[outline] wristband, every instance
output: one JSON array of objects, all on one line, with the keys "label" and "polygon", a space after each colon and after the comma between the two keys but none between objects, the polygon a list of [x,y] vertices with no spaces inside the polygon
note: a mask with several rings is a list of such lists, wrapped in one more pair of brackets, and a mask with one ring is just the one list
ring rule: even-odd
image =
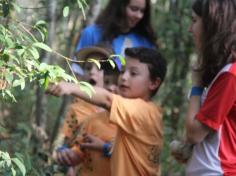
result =
[{"label": "wristband", "polygon": [[63,150],[68,148],[69,147],[65,144],[63,144],[63,145],[55,150],[58,152],[64,151]]},{"label": "wristband", "polygon": [[111,153],[110,150],[111,144],[109,143],[105,143],[103,146],[103,155],[107,157],[111,157]]},{"label": "wristband", "polygon": [[201,96],[204,90],[204,88],[202,87],[193,86],[191,90],[190,95],[189,97],[194,96]]}]

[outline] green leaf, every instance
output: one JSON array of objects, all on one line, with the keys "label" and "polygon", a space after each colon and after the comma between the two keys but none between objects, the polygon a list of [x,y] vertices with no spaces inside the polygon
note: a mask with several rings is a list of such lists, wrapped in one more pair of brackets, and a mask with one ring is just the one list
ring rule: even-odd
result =
[{"label": "green leaf", "polygon": [[13,74],[9,72],[8,72],[6,73],[5,74],[5,78],[10,85],[13,80]]},{"label": "green leaf", "polygon": [[12,2],[11,3],[16,11],[19,13],[21,12],[21,9],[16,3]]},{"label": "green leaf", "polygon": [[63,16],[66,17],[68,16],[70,8],[69,10],[69,6],[65,6],[63,10]]},{"label": "green leaf", "polygon": [[108,61],[112,67],[114,69],[116,66],[113,60],[112,59],[108,59]]},{"label": "green leaf", "polygon": [[34,27],[44,25],[42,26],[46,26],[46,22],[42,20],[38,20],[40,21],[37,21]]},{"label": "green leaf", "polygon": [[81,9],[84,19],[85,21],[86,19],[86,17],[84,8],[82,2],[81,4],[81,0],[77,0],[77,2],[79,6],[80,10]]},{"label": "green leaf", "polygon": [[40,28],[42,27],[36,27],[34,28],[38,30],[37,31],[40,33],[42,40],[43,41],[44,41],[46,37],[45,35],[46,35],[43,30],[43,29]]},{"label": "green leaf", "polygon": [[16,172],[14,168],[12,166],[11,168],[12,176],[16,176]]},{"label": "green leaf", "polygon": [[18,59],[15,55],[11,54],[9,54],[10,58],[15,61],[18,63],[16,64],[19,64],[19,60]]},{"label": "green leaf", "polygon": [[81,0],[83,4],[87,7],[88,5],[86,1],[87,0]]},{"label": "green leaf", "polygon": [[45,90],[48,88],[49,82],[49,71],[47,71],[44,76],[44,81],[43,86]]},{"label": "green leaf", "polygon": [[81,81],[80,80],[79,84],[81,91],[83,91],[91,98],[92,97],[92,93],[95,93],[95,91],[92,85],[87,82]]},{"label": "green leaf", "polygon": [[124,66],[126,65],[126,61],[124,57],[120,55],[112,55],[108,58],[111,58],[118,57],[121,62],[121,65]]},{"label": "green leaf", "polygon": [[32,47],[29,49],[29,50],[32,55],[35,59],[39,59],[39,57],[40,57],[38,52],[36,48]]},{"label": "green leaf", "polygon": [[5,40],[8,47],[10,48],[14,48],[15,44],[14,40],[8,35],[7,34]]},{"label": "green leaf", "polygon": [[38,43],[34,43],[33,46],[43,49],[49,52],[52,52],[52,49],[47,45],[41,42],[36,42]]},{"label": "green leaf", "polygon": [[89,62],[95,63],[100,70],[101,66],[101,65],[99,61],[95,59],[91,58],[89,58],[88,61]]},{"label": "green leaf", "polygon": [[13,87],[17,87],[17,86],[21,85],[21,81],[23,80],[20,79],[18,80],[14,80],[12,85]]},{"label": "green leaf", "polygon": [[27,175],[26,174],[26,169],[23,163],[17,158],[12,158],[13,163],[17,165],[17,166],[20,170],[23,176]]},{"label": "green leaf", "polygon": [[25,80],[23,78],[20,85],[21,86],[21,90],[23,90],[25,87]]},{"label": "green leaf", "polygon": [[24,54],[25,50],[26,49],[18,49],[17,52],[18,55],[21,56]]}]

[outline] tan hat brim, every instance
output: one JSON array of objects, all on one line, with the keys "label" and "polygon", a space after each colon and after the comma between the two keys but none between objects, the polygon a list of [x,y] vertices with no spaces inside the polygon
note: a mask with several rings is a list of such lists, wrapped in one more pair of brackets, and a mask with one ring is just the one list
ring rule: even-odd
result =
[{"label": "tan hat brim", "polygon": [[[113,55],[112,51],[108,51],[107,49],[101,47],[93,46],[92,47],[88,47],[80,49],[77,53],[76,51],[75,57],[76,55],[77,60],[84,60],[88,59],[88,56],[92,54],[100,54],[104,55],[104,57],[99,59],[104,59],[109,57],[112,53]],[[100,58],[95,58],[98,59]]]}]

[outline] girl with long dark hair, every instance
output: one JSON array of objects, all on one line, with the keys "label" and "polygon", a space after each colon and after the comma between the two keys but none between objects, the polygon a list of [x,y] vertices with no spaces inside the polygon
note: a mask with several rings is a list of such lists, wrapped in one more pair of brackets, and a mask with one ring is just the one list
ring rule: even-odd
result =
[{"label": "girl with long dark hair", "polygon": [[236,175],[236,88],[236,4],[236,0],[195,0],[193,7],[193,12],[192,23],[189,30],[192,34],[196,48],[199,54],[199,59],[192,72],[192,86],[189,103],[188,110],[185,121],[187,142],[194,145],[192,156],[187,162],[186,175],[191,176],[207,176],[205,175],[217,176],[221,175],[228,176]]},{"label": "girl with long dark hair", "polygon": [[[76,47],[76,51],[78,51],[82,48],[91,46],[95,45],[99,43],[105,43],[111,45],[114,50],[115,54],[119,54],[124,56],[124,52],[125,48],[130,47],[136,47],[141,46],[149,48],[153,48],[156,47],[156,37],[153,30],[150,19],[151,15],[150,8],[151,10],[150,0],[110,0],[105,8],[98,17],[95,23],[85,28],[82,32],[80,36],[79,41]],[[121,65],[117,62],[118,67]],[[73,69],[77,66],[73,65]]]}]

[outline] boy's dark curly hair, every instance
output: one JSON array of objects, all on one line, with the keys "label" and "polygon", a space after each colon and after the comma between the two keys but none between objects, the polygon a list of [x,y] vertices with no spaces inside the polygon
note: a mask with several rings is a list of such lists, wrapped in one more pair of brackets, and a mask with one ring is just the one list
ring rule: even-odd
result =
[{"label": "boy's dark curly hair", "polygon": [[[161,80],[161,84],[163,82],[167,71],[167,63],[165,59],[158,50],[149,48],[141,47],[134,47],[132,48],[127,48],[125,51],[125,55],[134,59],[136,59],[143,63],[147,64],[150,75],[150,79],[154,81],[157,77],[158,78]],[[158,89],[158,87],[152,94],[152,96],[155,95]]]}]

